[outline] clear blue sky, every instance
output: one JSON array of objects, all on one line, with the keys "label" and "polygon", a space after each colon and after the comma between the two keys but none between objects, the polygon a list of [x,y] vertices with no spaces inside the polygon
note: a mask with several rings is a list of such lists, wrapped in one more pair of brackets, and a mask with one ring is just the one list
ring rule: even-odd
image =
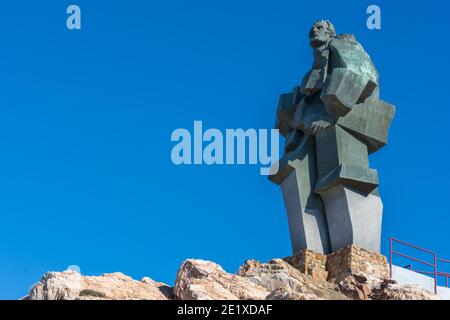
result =
[{"label": "clear blue sky", "polygon": [[[449,78],[450,73],[449,4],[445,1],[428,1],[422,4],[406,1],[180,1],[94,1],[80,0],[68,1],[3,1],[0,5],[0,111],[0,299],[19,299],[47,270],[60,271],[73,264],[89,275],[120,271],[138,279],[145,275],[173,285],[177,269],[185,258],[211,259],[233,273],[246,258],[264,260],[290,255],[290,243],[284,207],[279,188],[260,175],[258,166],[174,166],[170,158],[172,129],[183,127],[192,128],[193,120],[203,120],[204,127],[227,128],[271,128],[279,94],[290,90],[310,67],[312,60],[307,34],[312,22],[320,18],[332,19],[339,33],[354,33],[372,57],[380,73],[382,98],[398,106],[388,146],[371,157],[371,163],[379,172],[385,210],[383,224],[383,252],[387,253],[389,236],[394,236],[437,250],[442,257],[450,258],[449,236],[450,159],[449,140],[450,99]],[[66,7],[73,2],[81,6],[83,30],[70,33],[65,27]],[[382,31],[371,31],[366,28],[366,7],[374,2],[382,8]]]}]

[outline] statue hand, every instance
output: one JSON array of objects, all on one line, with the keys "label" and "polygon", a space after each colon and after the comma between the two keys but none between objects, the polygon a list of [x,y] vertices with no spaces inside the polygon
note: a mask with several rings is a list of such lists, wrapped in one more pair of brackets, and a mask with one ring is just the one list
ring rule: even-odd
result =
[{"label": "statue hand", "polygon": [[311,124],[307,129],[306,127],[306,132],[311,135],[315,135],[321,131],[327,128],[331,125],[329,122],[323,120],[319,120],[311,123]]}]

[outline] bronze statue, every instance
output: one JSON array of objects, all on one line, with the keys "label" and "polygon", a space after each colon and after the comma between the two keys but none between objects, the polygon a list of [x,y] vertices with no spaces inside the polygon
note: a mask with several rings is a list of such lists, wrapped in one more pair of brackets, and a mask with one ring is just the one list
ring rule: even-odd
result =
[{"label": "bronze statue", "polygon": [[344,34],[337,35],[333,24],[326,20],[319,20],[312,26],[309,37],[314,59],[312,68],[304,77],[300,86],[296,86],[291,93],[281,95],[277,115],[276,127],[285,138],[285,152],[279,164],[279,171],[268,178],[281,186],[288,216],[293,252],[306,248],[324,253],[328,253],[349,245],[354,244],[372,251],[379,251],[381,232],[382,204],[378,192],[378,175],[376,170],[370,168],[368,155],[384,146],[387,142],[388,131],[394,115],[394,107],[379,99],[379,86],[378,73],[369,56],[353,35]]}]

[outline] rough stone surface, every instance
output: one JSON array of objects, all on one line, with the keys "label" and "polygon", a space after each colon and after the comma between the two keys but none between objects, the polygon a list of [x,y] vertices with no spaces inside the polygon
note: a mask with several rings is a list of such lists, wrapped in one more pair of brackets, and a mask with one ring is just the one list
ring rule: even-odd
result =
[{"label": "rough stone surface", "polygon": [[307,249],[301,251],[290,257],[283,259],[303,273],[307,274],[315,280],[320,281],[326,281],[328,277],[328,271],[326,270],[326,266],[327,256]]},{"label": "rough stone surface", "polygon": [[347,299],[345,295],[337,291],[337,285],[324,281],[317,281],[314,278],[303,273],[282,259],[274,259],[267,263],[263,263],[253,260],[249,260],[239,269],[239,275],[248,278],[253,282],[264,287],[272,293],[266,299],[279,300],[343,300]]},{"label": "rough stone surface", "polygon": [[67,271],[63,272],[50,272],[45,274],[41,279],[39,283],[32,288],[30,292],[23,300],[168,300],[171,296],[171,288],[163,283],[156,282],[148,278],[144,278],[140,281],[133,280],[132,278],[120,273],[105,274],[101,276],[83,276],[76,272],[72,271]]},{"label": "rough stone surface", "polygon": [[439,300],[438,296],[431,293],[416,286],[410,285],[401,285],[391,280],[386,280],[381,284],[379,288],[374,289],[370,297],[374,300]]},{"label": "rough stone surface", "polygon": [[201,260],[188,259],[184,262],[178,272],[175,283],[174,292],[176,299],[187,300],[234,300],[238,299],[249,300],[261,300],[266,298],[270,291],[246,278],[227,273],[218,265],[212,262]]},{"label": "rough stone surface", "polygon": [[337,283],[352,275],[360,275],[366,277],[369,283],[380,283],[381,279],[387,279],[389,276],[389,268],[387,260],[385,256],[358,247],[353,245],[337,251],[327,256],[326,269],[328,272],[328,280]]},{"label": "rough stone surface", "polygon": [[305,250],[285,259],[273,259],[266,263],[248,259],[239,269],[237,274],[226,273],[219,265],[209,261],[189,259],[183,263],[177,274],[174,288],[145,277],[140,282],[120,273],[106,274],[102,276],[83,276],[73,271],[59,272],[50,272],[45,275],[23,300],[68,300],[143,299],[162,300],[171,299],[194,300],[309,300],[344,300],[348,299],[363,300],[427,300],[438,299],[435,295],[416,286],[398,284],[388,278],[387,259],[383,256],[351,245],[330,255],[325,255]]}]

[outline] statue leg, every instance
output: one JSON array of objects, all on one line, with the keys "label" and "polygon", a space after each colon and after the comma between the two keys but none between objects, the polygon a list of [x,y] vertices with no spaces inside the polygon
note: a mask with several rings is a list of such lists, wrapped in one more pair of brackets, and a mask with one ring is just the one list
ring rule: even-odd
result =
[{"label": "statue leg", "polygon": [[378,192],[378,178],[376,170],[369,169],[368,149],[365,143],[339,126],[333,126],[319,133],[316,137],[319,178],[315,189],[321,196],[324,203],[329,230],[332,252],[353,244],[374,252],[379,252],[380,248],[382,215],[383,207]]},{"label": "statue leg", "polygon": [[328,229],[322,201],[319,195],[314,192],[314,187],[317,181],[317,173],[315,144],[313,138],[305,137],[304,141],[293,151],[289,153],[281,160],[280,169],[278,176],[270,177],[273,182],[280,184],[287,213],[293,252],[295,253],[303,249],[309,249],[317,252],[326,254],[330,253]]}]

